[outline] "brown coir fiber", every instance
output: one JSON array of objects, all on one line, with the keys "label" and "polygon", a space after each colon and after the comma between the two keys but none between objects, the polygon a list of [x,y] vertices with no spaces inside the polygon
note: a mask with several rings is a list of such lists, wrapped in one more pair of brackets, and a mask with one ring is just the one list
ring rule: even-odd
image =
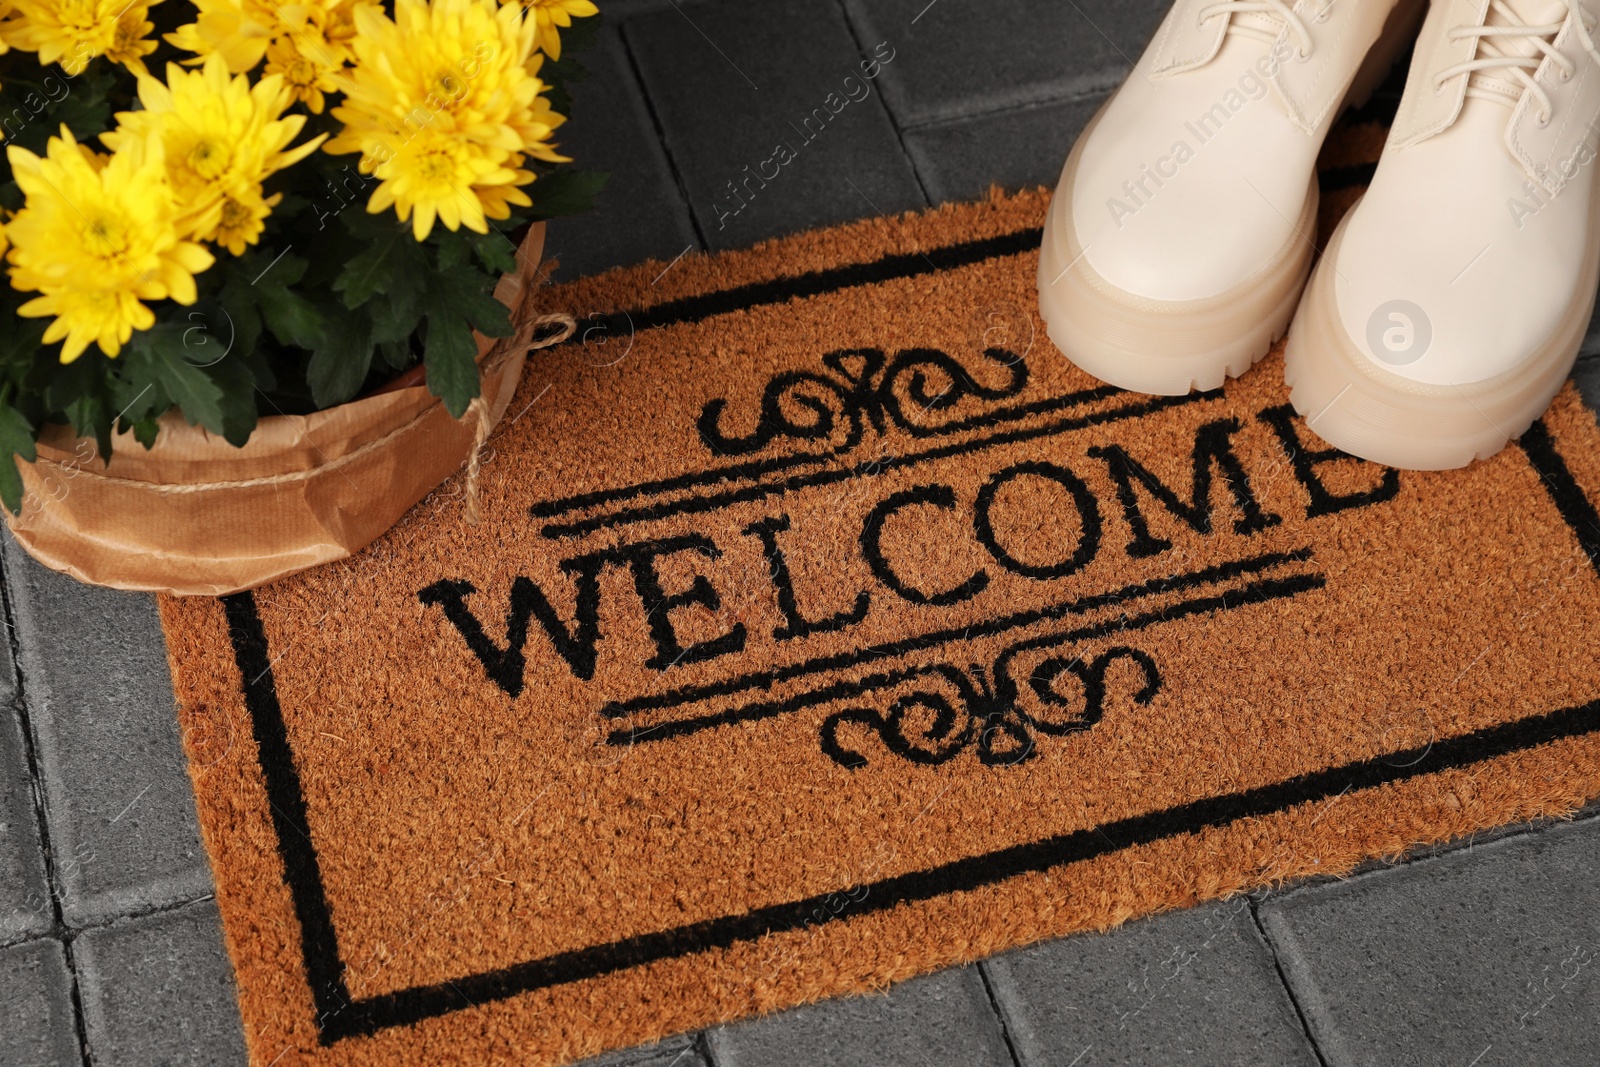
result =
[{"label": "brown coir fiber", "polygon": [[1217,393],[1159,400],[1104,388],[1061,359],[1035,316],[1034,277],[1041,193],[799,235],[745,252],[623,270],[551,293],[580,319],[580,338],[534,359],[482,466],[482,524],[462,524],[459,480],[445,485],[363,555],[232,598],[161,603],[199,805],[254,1064],[550,1064],[816,998],[869,989],[1013,946],[1358,863],[1512,821],[1563,813],[1600,793],[1600,680],[1591,640],[1600,611],[1600,432],[1570,388],[1518,446],[1457,473],[1395,473],[1331,453],[1287,407],[1277,355]]}]

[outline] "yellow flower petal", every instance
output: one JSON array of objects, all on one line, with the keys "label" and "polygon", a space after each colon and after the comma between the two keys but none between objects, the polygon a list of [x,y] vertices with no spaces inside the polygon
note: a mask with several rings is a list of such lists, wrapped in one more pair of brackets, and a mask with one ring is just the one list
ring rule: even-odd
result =
[{"label": "yellow flower petal", "polygon": [[63,136],[49,139],[45,159],[14,146],[7,151],[24,194],[23,206],[6,225],[13,288],[40,293],[18,309],[23,316],[54,318],[45,333],[46,343],[62,342],[61,361],[72,362],[93,342],[108,356],[116,356],[135,330],[149,329],[155,315],[142,301],[171,294],[193,301],[196,293],[194,275],[212,264],[210,253],[179,238],[179,206],[167,176],[166,154],[156,134],[125,137],[109,158],[95,157],[63,130]]},{"label": "yellow flower petal", "polygon": [[[322,146],[327,153],[361,153],[360,170],[381,180],[367,207],[375,213],[392,204],[400,220],[411,220],[414,234],[421,240],[438,220],[452,231],[462,225],[479,232],[487,232],[487,210],[505,218],[512,200],[504,195],[480,193],[484,187],[532,182],[532,172],[507,167],[529,155],[562,163],[548,138],[563,118],[552,111],[537,73],[538,10],[511,5],[497,8],[493,0],[396,0],[393,20],[375,10],[359,9],[354,17],[359,31],[351,45],[356,65],[337,81],[346,98],[332,113],[344,127]],[[584,12],[561,8],[562,19]]]}]

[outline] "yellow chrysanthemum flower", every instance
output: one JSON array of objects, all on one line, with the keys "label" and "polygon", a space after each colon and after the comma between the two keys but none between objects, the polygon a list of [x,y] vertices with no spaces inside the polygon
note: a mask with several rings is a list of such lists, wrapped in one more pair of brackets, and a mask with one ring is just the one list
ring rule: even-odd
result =
[{"label": "yellow chrysanthemum flower", "polygon": [[61,138],[50,138],[45,159],[15,145],[7,149],[14,176],[25,197],[24,207],[8,222],[12,287],[42,294],[22,305],[19,314],[30,317],[55,316],[42,338],[47,343],[63,340],[61,362],[72,363],[92,341],[113,358],[136,330],[148,329],[156,320],[143,301],[168,298],[191,305],[198,295],[193,277],[211,266],[215,258],[200,245],[183,239],[177,227],[178,213],[159,138],[130,139],[108,158],[86,151],[63,125]]},{"label": "yellow chrysanthemum flower", "polygon": [[156,50],[158,43],[149,36],[155,27],[148,17],[148,7],[128,6],[118,18],[111,45],[105,53],[108,58],[142,77],[148,74],[143,58]]},{"label": "yellow chrysanthemum flower", "polygon": [[374,171],[383,180],[369,200],[368,211],[375,214],[394,206],[402,222],[410,216],[417,241],[427,238],[436,217],[452,231],[464,224],[478,232],[487,232],[487,221],[475,186],[502,185],[511,181],[513,173],[492,163],[492,154],[454,135],[451,131],[429,127],[404,141],[396,154]]},{"label": "yellow chrysanthemum flower", "polygon": [[324,94],[337,91],[336,77],[350,57],[348,48],[320,35],[286,33],[272,41],[267,49],[265,73],[281,75],[285,85],[297,100],[304,102],[313,113],[321,114],[325,106]]},{"label": "yellow chrysanthemum flower", "polygon": [[247,245],[256,244],[264,228],[264,221],[281,198],[281,193],[265,199],[259,189],[234,189],[223,196],[217,225],[209,238],[236,255],[242,255]]},{"label": "yellow chrysanthemum flower", "polygon": [[590,0],[500,0],[503,4],[520,3],[536,23],[536,48],[558,61],[560,57],[560,30],[571,26],[571,20],[575,17],[586,17],[598,14],[598,7]]},{"label": "yellow chrysanthemum flower", "polygon": [[304,126],[305,116],[281,114],[294,100],[278,75],[266,75],[253,88],[246,75],[231,76],[221,53],[210,56],[201,71],[189,71],[169,63],[167,85],[149,77],[138,80],[142,110],[117,113],[118,128],[100,139],[115,151],[130,142],[156,135],[162,143],[171,183],[184,211],[179,224],[185,235],[222,244],[238,255],[260,235],[261,221],[280,197],[262,199],[262,182],[273,173],[304,158],[324,140],[322,135],[291,149],[287,147]]},{"label": "yellow chrysanthemum flower", "polygon": [[[324,71],[337,71],[350,61],[349,43],[355,34],[354,11],[360,7],[377,7],[375,0],[301,0],[283,4],[273,0],[193,0],[197,14],[195,22],[181,26],[164,39],[196,56],[185,65],[197,65],[213,54],[221,54],[234,74],[251,70],[265,57],[269,59],[269,73],[286,73],[291,51],[300,60]],[[285,80],[298,89],[300,82],[290,76]]]},{"label": "yellow chrysanthemum flower", "polygon": [[194,53],[198,58],[188,62],[199,63],[213,54],[221,54],[232,73],[243,73],[257,65],[264,56],[278,23],[275,5],[269,0],[193,0],[197,21],[182,26],[165,36],[165,40],[183,50]]},{"label": "yellow chrysanthemum flower", "polygon": [[360,170],[381,180],[367,206],[375,214],[393,205],[401,221],[410,219],[418,241],[428,236],[436,218],[452,231],[463,225],[477,232],[487,232],[487,217],[505,217],[508,203],[529,203],[524,193],[509,191],[533,181],[534,173],[520,168],[525,156],[564,163],[548,139],[564,118],[551,110],[539,78],[533,49],[535,26],[518,5],[495,7],[495,0],[396,0],[394,20],[371,8],[356,11],[355,66],[338,80],[346,100],[332,112],[345,126],[324,148],[331,153],[361,152]]},{"label": "yellow chrysanthemum flower", "polygon": [[15,17],[6,23],[4,35],[11,46],[36,53],[42,66],[57,62],[67,74],[75,76],[83,71],[90,60],[102,54],[140,74],[144,73],[143,57],[153,51],[156,43],[146,38],[154,26],[147,18],[151,3],[131,3],[127,0],[10,0]]},{"label": "yellow chrysanthemum flower", "polygon": [[492,219],[502,220],[510,217],[510,205],[531,206],[532,202],[522,187],[533,182],[536,176],[533,172],[520,168],[525,158],[520,154],[515,154],[506,165],[513,170],[514,178],[509,184],[479,186],[474,190],[486,216]]}]

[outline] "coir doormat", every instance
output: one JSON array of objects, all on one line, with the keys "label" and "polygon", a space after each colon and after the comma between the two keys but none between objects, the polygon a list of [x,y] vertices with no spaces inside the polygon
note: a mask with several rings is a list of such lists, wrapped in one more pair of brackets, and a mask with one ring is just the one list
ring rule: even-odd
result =
[{"label": "coir doormat", "polygon": [[1600,617],[1600,432],[1570,388],[1517,445],[1462,472],[1401,474],[1330,452],[1288,407],[1276,355],[1221,391],[1158,399],[1104,387],[1069,366],[1044,337],[1033,297],[1042,193],[805,234],[746,252],[624,270],[551,294],[580,317],[581,337],[533,363],[482,468],[483,523],[464,525],[459,484],[447,484],[361,557],[227,599],[162,602],[183,724],[254,1064],[553,1063],[803,1001],[864,990],[1017,945],[1357,863],[1506,822],[1565,812],[1600,793],[1600,675],[1592,640]]}]

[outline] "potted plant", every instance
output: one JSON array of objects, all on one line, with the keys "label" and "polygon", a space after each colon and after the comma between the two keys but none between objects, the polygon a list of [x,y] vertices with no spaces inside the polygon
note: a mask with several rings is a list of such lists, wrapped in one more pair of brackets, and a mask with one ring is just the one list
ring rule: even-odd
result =
[{"label": "potted plant", "polygon": [[14,535],[45,563],[99,584],[190,593],[225,593],[357,551],[466,460],[508,403],[533,334],[543,220],[588,207],[600,179],[569,168],[555,137],[569,104],[566,85],[582,73],[571,54],[598,22],[590,0],[299,0],[10,0],[0,5],[0,128],[7,149],[0,170],[0,241],[7,284],[0,287],[0,455],[0,491]]}]

